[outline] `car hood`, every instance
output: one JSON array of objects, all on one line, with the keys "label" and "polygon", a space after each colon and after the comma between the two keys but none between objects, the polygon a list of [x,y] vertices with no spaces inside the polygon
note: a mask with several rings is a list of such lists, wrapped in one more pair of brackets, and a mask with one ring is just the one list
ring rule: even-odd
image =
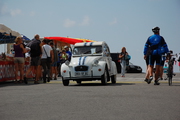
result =
[{"label": "car hood", "polygon": [[70,65],[73,66],[74,66],[84,65],[89,66],[91,65],[95,62],[93,61],[100,60],[104,57],[100,56],[84,56],[80,57],[72,57],[71,60]]}]

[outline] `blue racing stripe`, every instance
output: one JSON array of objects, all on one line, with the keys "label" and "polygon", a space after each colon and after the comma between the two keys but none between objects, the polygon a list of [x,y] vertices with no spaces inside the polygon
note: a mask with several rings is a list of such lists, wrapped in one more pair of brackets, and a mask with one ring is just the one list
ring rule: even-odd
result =
[{"label": "blue racing stripe", "polygon": [[82,66],[83,64],[84,66],[85,60],[87,56],[85,56],[83,60]]},{"label": "blue racing stripe", "polygon": [[91,41],[90,46],[92,46],[93,42],[92,43]]},{"label": "blue racing stripe", "polygon": [[82,57],[80,57],[79,60],[79,64],[80,66],[81,62]]},{"label": "blue racing stripe", "polygon": [[84,43],[84,46],[88,45],[87,44],[87,43],[88,42]]}]

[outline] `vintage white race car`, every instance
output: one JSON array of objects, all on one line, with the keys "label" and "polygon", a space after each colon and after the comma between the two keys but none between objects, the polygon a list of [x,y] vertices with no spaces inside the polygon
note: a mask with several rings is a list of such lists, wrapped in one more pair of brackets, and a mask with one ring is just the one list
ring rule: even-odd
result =
[{"label": "vintage white race car", "polygon": [[104,86],[111,78],[111,82],[114,83],[116,83],[116,77],[117,71],[115,62],[113,61],[110,55],[110,51],[108,45],[104,42],[88,42],[86,43],[76,43],[73,48],[72,53],[71,61],[66,61],[66,62],[62,64],[61,69],[62,81],[64,86],[68,86],[69,84],[69,80],[73,80],[80,84],[81,84],[81,81],[88,81],[97,80],[101,80],[101,82]]}]

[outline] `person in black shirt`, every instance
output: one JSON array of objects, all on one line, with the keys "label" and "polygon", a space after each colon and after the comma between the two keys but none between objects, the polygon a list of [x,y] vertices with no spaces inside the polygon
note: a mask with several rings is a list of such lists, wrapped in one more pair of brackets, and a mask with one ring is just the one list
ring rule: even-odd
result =
[{"label": "person in black shirt", "polygon": [[35,75],[35,79],[34,83],[37,84],[38,84],[38,80],[40,77],[41,72],[40,67],[40,59],[42,54],[41,45],[40,37],[37,33],[34,37],[34,41],[33,39],[29,45],[30,49],[31,48],[30,54],[31,60],[30,67],[26,73],[26,75],[25,79],[26,79],[31,71],[33,71]]}]

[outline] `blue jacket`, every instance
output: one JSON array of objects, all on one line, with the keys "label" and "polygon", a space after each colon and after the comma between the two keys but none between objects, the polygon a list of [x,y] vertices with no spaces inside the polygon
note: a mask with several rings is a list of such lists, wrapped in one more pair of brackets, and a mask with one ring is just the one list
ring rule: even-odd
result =
[{"label": "blue jacket", "polygon": [[152,55],[161,55],[165,53],[169,52],[168,46],[167,45],[163,37],[159,35],[155,34],[151,36],[150,36],[145,44],[144,49],[144,55],[147,55],[148,53]]},{"label": "blue jacket", "polygon": [[68,59],[70,62],[72,54],[70,51],[66,51],[66,54],[68,54]]}]

